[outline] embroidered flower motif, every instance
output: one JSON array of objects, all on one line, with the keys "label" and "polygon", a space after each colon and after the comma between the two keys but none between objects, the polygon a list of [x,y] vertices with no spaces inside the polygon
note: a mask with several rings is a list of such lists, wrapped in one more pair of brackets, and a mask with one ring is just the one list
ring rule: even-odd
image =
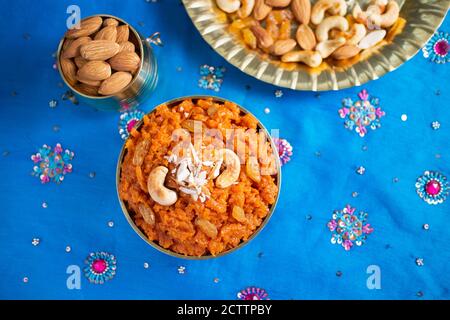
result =
[{"label": "embroidered flower motif", "polygon": [[367,133],[369,127],[372,131],[378,129],[381,125],[380,119],[386,114],[379,105],[379,99],[375,97],[371,97],[365,88],[358,95],[359,99],[355,102],[350,98],[343,99],[342,104],[342,108],[338,110],[340,117],[345,120],[344,123],[344,127],[349,130],[357,132],[363,138]]},{"label": "embroidered flower motif", "polygon": [[125,112],[120,115],[119,122],[119,131],[120,137],[124,140],[126,140],[134,126],[142,119],[145,114],[142,111],[138,110],[133,110],[135,111]]},{"label": "embroidered flower motif", "polygon": [[347,252],[355,245],[360,246],[367,240],[367,236],[375,230],[366,222],[368,214],[362,211],[357,214],[355,214],[356,209],[348,205],[343,209],[334,211],[332,218],[327,225],[328,229],[332,232],[331,243],[342,245]]},{"label": "embroidered flower motif", "polygon": [[249,287],[237,293],[237,298],[241,300],[270,300],[268,296],[268,293],[263,289],[255,287]]},{"label": "embroidered flower motif", "polygon": [[224,75],[225,69],[224,67],[218,67],[210,66],[205,64],[205,65],[200,66],[200,78],[198,82],[199,87],[205,89],[209,89],[213,90],[217,92],[220,90]]},{"label": "embroidered flower motif", "polygon": [[293,154],[293,148],[289,142],[285,139],[273,138],[273,140],[277,148],[280,159],[281,166],[282,165],[283,165],[290,161],[292,159],[290,158]]},{"label": "embroidered flower motif", "polygon": [[111,280],[115,276],[116,272],[116,260],[115,256],[109,253],[105,252],[93,252],[95,253],[90,253],[85,262],[86,265],[84,269],[84,273],[89,282],[96,284],[102,284],[106,281]]},{"label": "embroidered flower motif", "polygon": [[65,151],[58,142],[53,149],[49,146],[45,144],[38,150],[38,153],[32,155],[31,158],[35,165],[33,169],[32,175],[38,177],[43,184],[52,181],[59,184],[63,181],[66,174],[72,172],[72,164],[69,162],[74,158],[74,153],[67,149]]},{"label": "embroidered flower motif", "polygon": [[422,51],[424,57],[432,62],[440,64],[444,64],[445,63],[450,62],[450,34],[446,32],[442,32],[438,31],[433,36],[423,48]]},{"label": "embroidered flower motif", "polygon": [[444,202],[450,193],[450,185],[446,177],[442,174],[438,172],[432,171],[425,171],[423,175],[418,178],[415,184],[417,193],[424,201],[431,205],[436,205]]}]

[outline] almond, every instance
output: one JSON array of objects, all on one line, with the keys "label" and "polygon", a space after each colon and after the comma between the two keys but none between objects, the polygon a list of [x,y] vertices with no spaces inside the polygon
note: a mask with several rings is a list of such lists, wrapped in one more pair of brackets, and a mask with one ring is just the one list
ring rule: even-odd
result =
[{"label": "almond", "polygon": [[361,50],[358,46],[354,45],[344,45],[333,52],[332,57],[333,58],[337,60],[342,60],[351,58],[357,55]]},{"label": "almond", "polygon": [[117,34],[117,30],[115,26],[107,26],[103,28],[102,28],[95,36],[94,40],[107,40],[115,42],[116,40]]},{"label": "almond", "polygon": [[251,30],[257,39],[258,40],[258,44],[263,48],[268,48],[273,45],[273,39],[270,34],[269,32],[268,32],[262,27],[258,24],[251,27]]},{"label": "almond", "polygon": [[123,26],[119,26],[115,29],[117,29],[117,40],[116,38],[117,43],[124,42],[124,41],[128,41],[129,37],[129,29],[128,25],[121,25]]},{"label": "almond", "polygon": [[113,26],[117,27],[119,23],[116,19],[112,18],[108,18],[104,20],[103,25],[104,26]]},{"label": "almond", "polygon": [[302,24],[308,25],[310,21],[311,15],[311,1],[309,0],[292,0],[291,7],[291,9],[296,19]]},{"label": "almond", "polygon": [[253,11],[253,17],[257,20],[262,20],[267,17],[267,15],[271,12],[272,8],[266,4],[264,0],[255,0],[255,3]]},{"label": "almond", "polygon": [[296,34],[296,38],[298,43],[302,49],[307,50],[313,50],[317,44],[315,35],[313,31],[309,26],[305,24],[301,24],[298,28]]},{"label": "almond", "polygon": [[85,63],[86,63],[89,61],[80,56],[78,56],[74,58],[75,63],[78,68],[79,69],[83,67]]},{"label": "almond", "polygon": [[72,41],[70,45],[63,51],[62,56],[64,58],[73,58],[79,55],[80,47],[85,44],[93,40],[89,37],[81,37]]},{"label": "almond", "polygon": [[67,58],[61,58],[60,60],[60,64],[62,72],[66,81],[72,86],[77,83],[76,72],[76,67],[72,60]]},{"label": "almond", "polygon": [[111,76],[111,68],[109,64],[103,61],[89,61],[80,69],[79,69],[77,74],[79,79],[90,80],[103,80]]},{"label": "almond", "polygon": [[97,87],[98,88],[100,86],[102,81],[98,80],[90,80],[83,78],[79,78],[81,77],[77,76],[78,81],[82,83],[93,87]]},{"label": "almond", "polygon": [[93,16],[95,17],[88,18],[81,21],[80,24],[79,28],[74,27],[74,28],[67,31],[65,35],[65,37],[69,39],[73,39],[85,36],[88,36],[94,33],[99,30],[102,24],[102,18],[98,16]]},{"label": "almond", "polygon": [[63,51],[67,49],[74,40],[72,39],[65,39],[65,41],[63,43],[62,49]]},{"label": "almond", "polygon": [[84,94],[92,96],[97,96],[98,88],[98,87],[88,85],[83,83],[80,83],[75,86],[75,87],[78,91]]},{"label": "almond", "polygon": [[119,51],[120,52],[135,52],[135,48],[134,44],[128,41],[124,41],[124,42],[119,43],[120,48]]},{"label": "almond", "polygon": [[110,66],[111,64],[112,69],[119,71],[128,71],[132,72],[138,69],[140,64],[140,59],[138,55],[134,52],[123,52],[119,53],[109,60]]},{"label": "almond", "polygon": [[106,95],[111,95],[119,92],[124,88],[130,83],[132,79],[132,75],[130,73],[126,72],[118,71],[120,72],[117,72],[112,75],[107,79],[103,81],[98,91],[99,94]]},{"label": "almond", "polygon": [[287,39],[285,40],[279,40],[275,42],[272,48],[273,53],[276,55],[283,55],[288,52],[292,50],[296,45],[297,44],[295,40],[291,39]]},{"label": "almond", "polygon": [[289,5],[291,1],[292,0],[265,0],[265,3],[270,6],[275,7],[285,7]]},{"label": "almond", "polygon": [[106,40],[94,40],[80,47],[80,53],[82,57],[88,60],[107,60],[115,55],[119,52],[120,46],[116,43],[112,41]]}]

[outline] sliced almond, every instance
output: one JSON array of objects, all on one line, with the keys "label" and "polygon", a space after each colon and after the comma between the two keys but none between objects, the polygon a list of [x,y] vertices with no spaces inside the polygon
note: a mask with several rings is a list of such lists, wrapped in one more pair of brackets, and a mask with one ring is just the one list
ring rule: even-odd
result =
[{"label": "sliced almond", "polygon": [[65,58],[61,58],[60,60],[60,64],[62,72],[66,81],[72,86],[77,83],[76,72],[77,69],[74,63],[71,59]]},{"label": "sliced almond", "polygon": [[116,40],[118,43],[122,42],[130,40],[129,39],[129,29],[128,25],[122,25],[117,27],[117,36]]},{"label": "sliced almond", "polygon": [[374,46],[384,39],[386,35],[386,30],[380,29],[382,30],[376,30],[369,33],[359,42],[358,46],[362,49],[366,49],[370,48]]},{"label": "sliced almond", "polygon": [[107,40],[115,42],[117,37],[117,28],[114,26],[107,26],[103,28],[95,35],[94,41],[95,40]]},{"label": "sliced almond", "polygon": [[301,24],[298,28],[296,34],[296,38],[298,43],[302,49],[307,50],[313,50],[317,44],[315,35],[313,31],[309,26],[305,24]]},{"label": "sliced almond", "polygon": [[102,18],[99,16],[95,16],[90,18],[82,20],[78,29],[76,26],[72,29],[68,30],[65,35],[65,37],[69,39],[73,39],[85,36],[88,36],[94,33],[99,30],[102,25]]},{"label": "sliced almond", "polygon": [[111,68],[109,64],[103,61],[89,61],[80,69],[78,71],[77,75],[79,79],[90,80],[102,80],[106,79],[111,76]]},{"label": "sliced almond", "polygon": [[292,12],[299,23],[307,25],[309,24],[311,16],[311,4],[310,0],[292,0],[291,4],[291,8]]},{"label": "sliced almond", "polygon": [[278,55],[282,55],[290,51],[295,48],[296,44],[297,44],[295,40],[291,39],[288,39],[284,40],[277,40],[274,44],[272,48],[272,50],[273,54]]},{"label": "sliced almond", "polygon": [[100,61],[106,60],[112,57],[118,53],[120,48],[119,44],[112,41],[106,40],[94,40],[80,47],[80,52],[81,56],[87,60],[102,60]]},{"label": "sliced almond", "polygon": [[103,81],[98,91],[100,93],[98,94],[107,95],[111,95],[119,92],[123,89],[130,83],[132,79],[132,75],[130,73],[126,72],[121,72],[121,71],[113,74],[107,79]]},{"label": "sliced almond", "polygon": [[74,40],[71,43],[62,53],[62,57],[65,58],[73,58],[79,55],[80,53],[80,47],[85,44],[93,40],[91,38],[86,36],[87,37],[81,37]]},{"label": "sliced almond", "polygon": [[132,72],[138,69],[140,65],[140,59],[138,55],[134,52],[120,52],[109,60],[109,62],[111,66],[114,70],[121,71],[128,71]]}]

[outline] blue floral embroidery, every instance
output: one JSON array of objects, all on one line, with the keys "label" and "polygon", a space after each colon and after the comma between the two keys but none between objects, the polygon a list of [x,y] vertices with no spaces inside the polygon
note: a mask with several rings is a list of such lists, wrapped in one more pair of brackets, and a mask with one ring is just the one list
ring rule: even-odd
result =
[{"label": "blue floral embroidery", "polygon": [[209,89],[213,90],[217,92],[220,90],[223,80],[225,69],[224,67],[218,67],[210,66],[205,64],[205,65],[200,66],[200,78],[198,82],[199,87],[205,89]]},{"label": "blue floral embroidery", "polygon": [[115,276],[116,272],[116,260],[115,256],[109,253],[105,252],[93,252],[95,253],[90,253],[85,262],[86,266],[84,269],[84,273],[89,282],[96,284],[102,284],[106,281],[111,280]]},{"label": "blue floral embroidery", "polygon": [[446,177],[442,174],[438,172],[432,171],[425,171],[423,175],[418,178],[415,185],[417,193],[421,199],[431,205],[436,205],[442,203],[446,200],[450,193],[450,185]]},{"label": "blue floral embroidery", "polygon": [[432,62],[440,64],[444,64],[445,63],[450,62],[450,34],[446,32],[442,32],[438,31],[433,36],[423,48],[422,51],[424,57]]},{"label": "blue floral embroidery", "polygon": [[385,114],[379,105],[379,98],[369,96],[367,90],[362,90],[358,95],[359,99],[355,102],[350,98],[343,99],[342,104],[342,108],[338,110],[340,116],[344,121],[344,127],[351,131],[355,130],[363,138],[367,133],[367,127],[374,131],[382,126],[380,120]]},{"label": "blue floral embroidery", "polygon": [[143,118],[145,114],[142,111],[138,110],[133,110],[135,111],[125,112],[120,115],[119,122],[119,132],[120,136],[123,140],[127,139],[131,131],[138,122]]},{"label": "blue floral embroidery", "polygon": [[368,214],[362,211],[357,214],[355,214],[356,209],[348,205],[343,209],[334,211],[332,218],[327,225],[330,231],[332,232],[331,243],[342,245],[347,252],[355,245],[360,246],[367,240],[367,236],[375,230],[366,222]]},{"label": "blue floral embroidery", "polygon": [[39,149],[38,153],[32,155],[31,158],[35,165],[33,169],[32,175],[38,177],[43,184],[52,181],[58,184],[62,182],[66,174],[72,172],[72,164],[69,162],[74,158],[74,153],[68,149],[64,150],[59,143],[53,148],[45,144]]}]

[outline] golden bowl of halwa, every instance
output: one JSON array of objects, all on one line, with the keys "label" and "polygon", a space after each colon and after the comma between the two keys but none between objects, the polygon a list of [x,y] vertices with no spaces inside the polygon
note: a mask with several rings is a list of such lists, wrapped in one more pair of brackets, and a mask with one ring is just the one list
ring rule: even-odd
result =
[{"label": "golden bowl of halwa", "polygon": [[229,253],[243,246],[256,236],[268,222],[275,208],[279,195],[281,178],[280,163],[276,148],[267,130],[252,114],[237,104],[220,98],[207,96],[195,96],[175,99],[158,106],[144,117],[132,130],[121,152],[117,168],[117,191],[124,214],[132,227],[146,242],[164,253],[181,258],[202,259],[216,257]]}]

